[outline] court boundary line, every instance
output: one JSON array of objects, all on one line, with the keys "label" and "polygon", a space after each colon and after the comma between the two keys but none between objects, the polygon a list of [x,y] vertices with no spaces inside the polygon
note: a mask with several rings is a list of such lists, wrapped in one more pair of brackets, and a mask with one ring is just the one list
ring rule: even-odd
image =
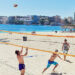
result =
[{"label": "court boundary line", "polygon": [[[75,57],[75,55],[70,54],[66,54],[58,52],[59,53],[56,52],[43,50],[34,48],[31,48],[27,47],[30,49],[35,51],[39,51],[49,53],[53,53],[63,55],[74,57]],[[0,42],[2,44],[6,44],[18,47],[21,47],[26,48],[26,46],[19,45],[6,42]]]},{"label": "court boundary line", "polygon": [[26,33],[14,32],[2,30],[0,30],[1,31],[3,32],[12,33],[24,35],[30,35],[37,36],[41,36],[54,37],[62,37],[71,38],[75,38],[75,36],[64,36],[60,35],[62,36],[54,35],[44,35],[38,34]]}]

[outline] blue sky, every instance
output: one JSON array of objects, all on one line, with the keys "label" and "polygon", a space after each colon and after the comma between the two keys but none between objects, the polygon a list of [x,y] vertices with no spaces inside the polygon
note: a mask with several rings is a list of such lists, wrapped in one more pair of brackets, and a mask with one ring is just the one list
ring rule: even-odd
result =
[{"label": "blue sky", "polygon": [[[75,9],[75,0],[0,0],[0,16],[11,16],[16,15],[14,16],[18,15],[22,16],[29,15],[41,15],[50,16],[59,15],[63,18],[64,17],[72,16],[73,17]],[[15,3],[19,5],[17,6],[19,7],[15,8],[13,6]]]}]

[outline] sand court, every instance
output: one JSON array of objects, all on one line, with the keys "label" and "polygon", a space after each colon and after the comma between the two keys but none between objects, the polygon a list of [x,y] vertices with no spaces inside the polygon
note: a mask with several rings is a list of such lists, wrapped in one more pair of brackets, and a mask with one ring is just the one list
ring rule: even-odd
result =
[{"label": "sand court", "polygon": [[[53,50],[58,49],[60,53],[61,51],[62,53],[61,49],[63,41],[66,38],[62,37],[61,38],[59,37],[44,37],[38,36],[40,37],[34,37],[29,35],[29,36],[26,35],[28,39],[27,41],[23,41],[23,36],[26,36],[24,35],[12,34],[4,33],[0,33],[0,42],[5,42],[6,44],[6,42],[19,45],[24,46],[26,46],[32,48],[47,50],[50,50],[55,51]],[[18,49],[19,49],[20,51],[21,47],[13,46],[14,45],[4,44],[0,43],[0,75],[7,75],[5,74],[12,75],[19,75],[20,73],[18,69],[18,62],[15,54],[15,50]],[[29,49],[29,51],[28,56],[24,57],[24,59],[26,67],[26,75],[42,75],[42,71],[44,67],[45,68],[47,64],[49,57],[50,59],[51,53],[42,52],[40,51],[36,51]],[[62,75],[74,75],[75,67],[74,68],[75,64],[75,57],[73,57],[67,56],[67,61],[60,60],[59,58],[56,58],[55,62],[56,60],[59,64],[60,65],[56,68],[57,74],[61,74],[62,72]],[[75,52],[75,45],[74,47],[75,43],[75,38],[67,38],[68,42],[69,42],[71,47],[70,48],[69,54],[73,54],[74,56]],[[52,66],[43,74],[46,75],[53,75],[51,74],[52,72],[52,68],[53,70],[54,65],[50,65]],[[42,34],[53,34],[51,33],[39,33]],[[59,33],[60,36],[63,33]],[[25,47],[23,52],[24,53],[25,51]],[[60,56],[63,58],[63,57],[61,54]],[[65,33],[64,35],[66,35]],[[69,33],[68,34],[69,36]]]}]

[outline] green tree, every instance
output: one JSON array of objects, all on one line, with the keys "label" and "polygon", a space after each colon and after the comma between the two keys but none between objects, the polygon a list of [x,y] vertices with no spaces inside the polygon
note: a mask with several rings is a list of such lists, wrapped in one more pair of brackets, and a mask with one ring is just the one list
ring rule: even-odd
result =
[{"label": "green tree", "polygon": [[65,24],[69,24],[69,21],[66,19],[64,20]]},{"label": "green tree", "polygon": [[40,19],[40,24],[44,25],[45,21],[45,19]]}]

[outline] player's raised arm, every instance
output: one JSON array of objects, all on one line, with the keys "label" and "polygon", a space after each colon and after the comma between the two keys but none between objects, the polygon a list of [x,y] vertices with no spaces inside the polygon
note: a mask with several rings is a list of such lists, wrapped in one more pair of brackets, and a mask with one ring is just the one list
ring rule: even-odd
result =
[{"label": "player's raised arm", "polygon": [[26,56],[28,53],[28,46],[26,49],[26,53],[23,55],[21,56]]},{"label": "player's raised arm", "polygon": [[23,51],[23,45],[20,52],[20,55]]}]

